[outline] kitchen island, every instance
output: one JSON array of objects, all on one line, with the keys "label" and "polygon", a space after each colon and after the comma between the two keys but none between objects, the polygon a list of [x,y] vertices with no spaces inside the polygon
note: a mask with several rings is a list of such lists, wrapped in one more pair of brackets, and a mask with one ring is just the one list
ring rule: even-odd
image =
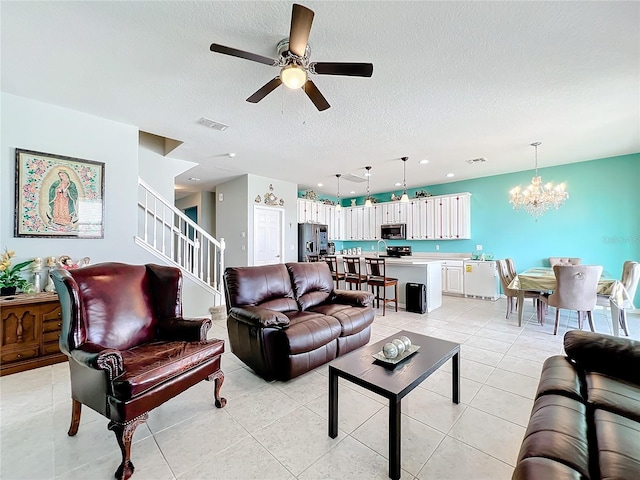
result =
[{"label": "kitchen island", "polygon": [[398,278],[399,298],[399,304],[406,308],[406,287],[407,283],[418,283],[426,285],[426,307],[428,313],[442,306],[442,262],[438,260],[420,259],[410,257],[406,258],[386,258],[387,277]]},{"label": "kitchen island", "polygon": [[[399,306],[406,308],[406,287],[407,283],[419,283],[426,285],[426,294],[427,312],[430,312],[442,306],[442,261],[438,259],[417,256],[391,257],[385,255],[381,255],[385,260],[387,277],[398,278],[398,286]],[[364,258],[368,256],[375,257],[375,255],[360,255],[362,272],[366,271]],[[343,270],[342,255],[337,255],[338,259],[338,268],[341,273]]]}]

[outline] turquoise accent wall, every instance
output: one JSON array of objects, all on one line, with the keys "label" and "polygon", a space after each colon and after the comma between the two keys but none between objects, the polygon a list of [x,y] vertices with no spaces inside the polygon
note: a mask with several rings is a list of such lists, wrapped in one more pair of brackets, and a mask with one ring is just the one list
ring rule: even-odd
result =
[{"label": "turquoise accent wall", "polygon": [[[537,220],[523,211],[516,212],[508,202],[510,189],[517,185],[524,187],[529,184],[534,174],[533,170],[417,188],[408,191],[410,199],[417,190],[426,190],[435,195],[464,192],[471,192],[471,240],[453,240],[389,241],[389,245],[411,245],[414,252],[436,252],[436,243],[440,248],[438,252],[472,252],[477,244],[482,244],[485,252],[492,252],[495,259],[512,257],[519,272],[535,266],[548,266],[547,259],[551,256],[581,257],[584,264],[598,264],[615,277],[620,279],[623,262],[627,260],[640,261],[640,153],[538,169],[544,182],[565,183],[569,198],[560,209],[548,211]],[[359,247],[368,252],[377,242],[364,242],[344,241],[337,249]],[[388,201],[392,192],[373,195],[382,201]],[[640,291],[635,298],[635,305],[640,308]],[[344,199],[343,206],[350,204],[349,199]],[[359,206],[364,199],[358,198]]]}]

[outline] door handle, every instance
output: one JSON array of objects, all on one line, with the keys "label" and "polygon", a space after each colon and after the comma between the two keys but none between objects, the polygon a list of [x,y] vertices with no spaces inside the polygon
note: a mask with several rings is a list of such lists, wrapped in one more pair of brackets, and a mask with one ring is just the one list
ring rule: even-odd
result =
[{"label": "door handle", "polygon": [[280,255],[276,255],[275,258],[280,258]]}]

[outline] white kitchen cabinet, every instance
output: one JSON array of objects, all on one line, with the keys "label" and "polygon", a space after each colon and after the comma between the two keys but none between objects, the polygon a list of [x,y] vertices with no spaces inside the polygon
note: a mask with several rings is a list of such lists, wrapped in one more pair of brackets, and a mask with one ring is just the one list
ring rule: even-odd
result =
[{"label": "white kitchen cabinet", "polygon": [[470,201],[470,192],[450,195],[434,196],[402,202],[397,201],[374,204],[370,207],[359,206],[343,208],[341,212],[335,212],[335,206],[298,198],[298,223],[314,223],[327,224],[329,228],[329,238],[333,240],[380,240],[380,225],[385,224],[405,223],[406,227],[407,240],[450,240],[471,238]]},{"label": "white kitchen cabinet", "polygon": [[434,235],[435,239],[449,240],[452,239],[470,239],[470,194],[466,193],[456,195],[435,197],[434,201],[435,205],[435,216]]},{"label": "white kitchen cabinet", "polygon": [[364,215],[363,211],[365,207],[361,206],[356,207],[351,207],[344,209],[345,213],[345,240],[363,240]]},{"label": "white kitchen cabinet", "polygon": [[343,232],[342,211],[338,211],[335,206],[329,205],[325,205],[324,211],[325,222],[328,227],[328,236],[329,240],[341,240]]},{"label": "white kitchen cabinet", "polygon": [[376,240],[380,239],[380,226],[382,223],[383,214],[382,213],[382,205],[375,204],[370,207],[363,207],[363,240]]},{"label": "white kitchen cabinet", "polygon": [[464,285],[463,260],[442,260],[442,292],[447,294],[458,295],[464,295]]}]

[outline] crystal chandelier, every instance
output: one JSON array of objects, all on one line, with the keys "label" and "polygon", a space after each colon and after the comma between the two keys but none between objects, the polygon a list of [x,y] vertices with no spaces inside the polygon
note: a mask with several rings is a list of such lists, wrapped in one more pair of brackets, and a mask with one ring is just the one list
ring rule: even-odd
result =
[{"label": "crystal chandelier", "polygon": [[563,183],[555,187],[550,183],[543,185],[542,180],[538,173],[537,148],[542,142],[535,142],[531,144],[535,149],[535,174],[530,185],[523,190],[519,185],[510,191],[510,198],[509,202],[513,205],[514,210],[524,210],[531,215],[535,216],[536,220],[546,211],[552,207],[557,210],[564,202],[568,198],[568,194]]}]

